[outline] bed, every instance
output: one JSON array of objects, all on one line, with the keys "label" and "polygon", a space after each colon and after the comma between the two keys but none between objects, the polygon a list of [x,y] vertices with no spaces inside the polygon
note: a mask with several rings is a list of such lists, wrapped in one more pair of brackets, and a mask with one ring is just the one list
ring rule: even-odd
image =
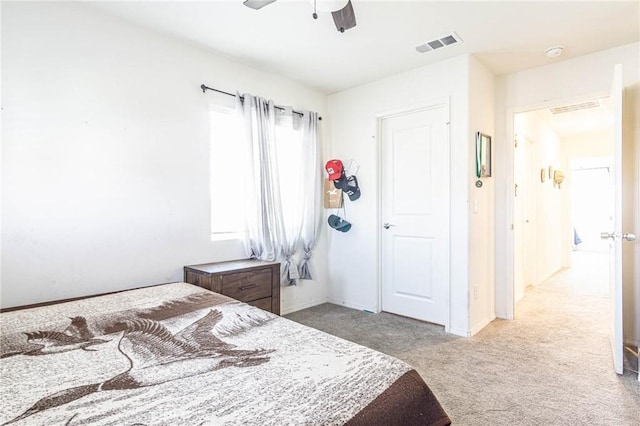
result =
[{"label": "bed", "polygon": [[431,391],[415,370],[400,360],[313,329],[216,293],[185,283],[173,283],[50,305],[1,313],[0,424],[129,425],[183,424],[274,425],[403,424],[448,425],[450,420]]}]

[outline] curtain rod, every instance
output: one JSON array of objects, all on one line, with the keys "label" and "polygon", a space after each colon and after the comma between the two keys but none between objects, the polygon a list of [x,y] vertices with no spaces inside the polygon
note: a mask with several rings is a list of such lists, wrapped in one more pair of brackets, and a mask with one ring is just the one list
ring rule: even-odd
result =
[{"label": "curtain rod", "polygon": [[[219,93],[224,94],[235,97],[238,95],[231,93],[217,89],[209,87],[203,84],[200,87],[205,94],[206,90],[211,90]],[[303,113],[293,110],[292,111],[292,112],[298,115],[302,116],[304,114]],[[281,110],[285,110],[286,108],[279,106],[275,105],[274,107]],[[240,99],[244,100],[244,96],[240,96]],[[319,115],[318,120],[322,120],[322,116],[321,118]]]}]

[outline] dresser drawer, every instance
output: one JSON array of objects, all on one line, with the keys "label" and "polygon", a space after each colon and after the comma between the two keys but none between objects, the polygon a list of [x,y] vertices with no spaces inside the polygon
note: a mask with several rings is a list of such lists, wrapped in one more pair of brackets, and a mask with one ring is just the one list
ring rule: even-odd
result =
[{"label": "dresser drawer", "polygon": [[248,259],[234,261],[218,262],[184,266],[184,281],[244,302],[279,315],[280,311],[280,263]]},{"label": "dresser drawer", "polygon": [[247,302],[246,303],[255,307],[271,312],[272,308],[272,299],[272,297],[265,298]]},{"label": "dresser drawer", "polygon": [[272,274],[271,269],[261,269],[252,271],[236,273],[222,276],[222,289],[221,293],[225,295],[244,302],[247,302],[270,297],[272,296]]}]

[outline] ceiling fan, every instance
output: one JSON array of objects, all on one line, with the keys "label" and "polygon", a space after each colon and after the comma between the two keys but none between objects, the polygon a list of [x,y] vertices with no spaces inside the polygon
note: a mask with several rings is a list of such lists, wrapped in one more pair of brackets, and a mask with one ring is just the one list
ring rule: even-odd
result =
[{"label": "ceiling fan", "polygon": [[[317,6],[321,6],[320,11],[330,11],[332,15],[337,30],[342,33],[346,30],[356,26],[355,14],[350,0],[334,1],[314,0],[310,0],[313,4],[314,11],[312,15],[314,19],[318,19],[317,10]],[[243,4],[252,9],[257,10],[274,2],[277,0],[245,0]]]}]

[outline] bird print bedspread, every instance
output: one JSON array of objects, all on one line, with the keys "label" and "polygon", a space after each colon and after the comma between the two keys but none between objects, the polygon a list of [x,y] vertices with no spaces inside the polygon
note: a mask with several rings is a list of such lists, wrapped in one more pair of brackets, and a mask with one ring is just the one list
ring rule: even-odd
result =
[{"label": "bird print bedspread", "polygon": [[[184,283],[175,283],[1,314],[0,397],[0,424],[129,425],[185,424],[274,425],[296,424],[323,425],[351,423],[375,400],[380,400],[392,385],[411,372],[411,368],[399,360],[312,329],[218,294]],[[434,424],[448,424],[443,411]],[[435,400],[428,403],[441,408]]]}]

